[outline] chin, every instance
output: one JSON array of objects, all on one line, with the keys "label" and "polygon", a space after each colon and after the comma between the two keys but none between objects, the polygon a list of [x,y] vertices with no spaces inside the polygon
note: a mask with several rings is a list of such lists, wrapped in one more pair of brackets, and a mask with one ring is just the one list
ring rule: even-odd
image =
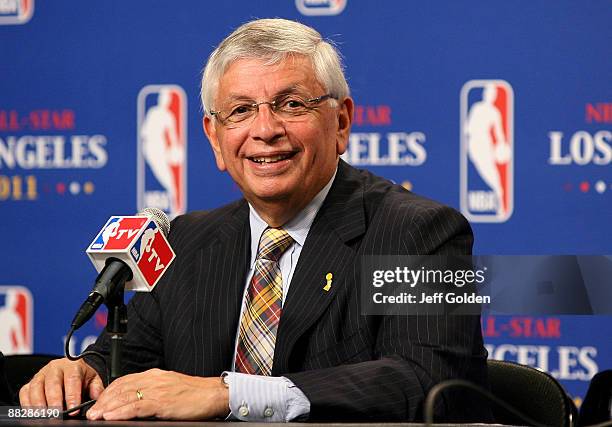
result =
[{"label": "chin", "polygon": [[262,200],[269,201],[282,200],[290,198],[293,195],[297,195],[303,191],[291,183],[284,182],[279,182],[279,180],[272,180],[272,181],[253,189],[252,193],[258,198]]},{"label": "chin", "polygon": [[273,191],[259,192],[255,193],[255,198],[266,202],[270,202],[286,200],[290,198],[291,193],[286,192],[282,192],[277,190]]}]

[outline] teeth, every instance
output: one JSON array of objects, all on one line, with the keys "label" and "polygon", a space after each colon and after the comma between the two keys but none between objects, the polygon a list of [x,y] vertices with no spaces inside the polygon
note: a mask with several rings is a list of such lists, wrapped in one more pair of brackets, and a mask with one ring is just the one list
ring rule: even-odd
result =
[{"label": "teeth", "polygon": [[251,161],[252,160],[258,163],[273,163],[287,158],[290,157],[290,154],[283,154],[285,155],[281,155],[266,157],[251,157]]}]

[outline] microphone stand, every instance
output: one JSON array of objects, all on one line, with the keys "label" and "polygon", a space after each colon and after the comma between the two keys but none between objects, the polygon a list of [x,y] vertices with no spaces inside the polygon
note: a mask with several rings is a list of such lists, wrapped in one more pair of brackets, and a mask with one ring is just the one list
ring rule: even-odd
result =
[{"label": "microphone stand", "polygon": [[127,312],[127,308],[124,302],[124,283],[121,283],[111,295],[107,298],[106,305],[108,309],[108,316],[106,328],[111,340],[110,359],[110,372],[109,383],[122,376],[122,370],[121,366],[124,335],[127,333],[127,325],[128,321]]}]

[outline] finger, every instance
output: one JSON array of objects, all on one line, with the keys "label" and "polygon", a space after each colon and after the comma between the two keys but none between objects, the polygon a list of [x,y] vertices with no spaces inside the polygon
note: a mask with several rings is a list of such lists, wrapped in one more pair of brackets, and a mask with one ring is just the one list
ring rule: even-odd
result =
[{"label": "finger", "polygon": [[20,405],[23,406],[31,406],[30,402],[29,391],[29,387],[30,387],[29,383],[23,386],[22,386],[19,392],[19,397]]},{"label": "finger", "polygon": [[45,393],[45,375],[39,373],[30,381],[29,386],[29,406],[33,406],[46,407],[47,403]]},{"label": "finger", "polygon": [[127,420],[137,418],[143,418],[155,416],[159,405],[154,401],[150,400],[142,400],[134,402],[121,406],[114,410],[103,414],[103,418],[106,420]]},{"label": "finger", "polygon": [[97,401],[87,413],[87,418],[91,420],[96,420],[103,419],[103,415],[116,410],[121,407],[130,405],[139,401],[138,395],[135,390],[129,391],[119,387],[115,387],[112,389],[106,389],[101,395]]},{"label": "finger", "polygon": [[153,385],[157,383],[153,374],[152,370],[151,370],[140,373],[128,374],[117,379],[108,385],[99,399],[105,400],[129,391],[135,393],[136,390],[144,388],[149,384]]},{"label": "finger", "polygon": [[91,408],[93,409],[97,407],[98,409],[113,401],[114,399],[118,399],[124,390],[119,379],[108,385],[98,396],[96,404]]},{"label": "finger", "polygon": [[99,395],[96,402],[87,413],[87,417],[90,419],[102,419],[102,415],[103,413],[114,409],[118,407],[129,403],[134,400],[138,400],[134,389],[132,390],[133,394],[133,399],[130,400],[130,396],[121,385],[119,380],[116,380]]},{"label": "finger", "polygon": [[151,370],[143,373],[130,374],[117,379],[110,384],[99,396],[95,405],[91,407],[87,414],[88,419],[102,419],[102,414],[116,409],[121,406],[130,404],[138,400],[136,390],[143,388],[143,384],[148,383],[153,375],[155,370]]},{"label": "finger", "polygon": [[91,399],[98,399],[101,394],[104,390],[104,387],[102,379],[96,374],[95,376],[90,382],[88,386],[88,393]]},{"label": "finger", "polygon": [[44,381],[44,388],[46,401],[48,406],[63,408],[63,371],[60,369],[55,369],[50,367],[45,374]]},{"label": "finger", "polygon": [[[82,392],[84,379],[82,370],[77,365],[67,368],[64,374],[63,382],[65,393],[65,397],[67,408],[71,408],[80,404],[82,400]],[[76,411],[70,415],[78,413]]]}]

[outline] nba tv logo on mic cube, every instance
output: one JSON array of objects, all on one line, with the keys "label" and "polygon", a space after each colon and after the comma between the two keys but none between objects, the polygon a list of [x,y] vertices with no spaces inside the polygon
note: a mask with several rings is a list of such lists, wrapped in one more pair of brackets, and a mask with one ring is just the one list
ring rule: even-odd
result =
[{"label": "nba tv logo on mic cube", "polygon": [[108,221],[89,247],[86,252],[98,272],[103,269],[108,258],[113,257],[125,262],[130,268],[134,276],[132,280],[126,283],[125,290],[149,292],[153,289],[162,275],[174,259],[175,255],[166,238],[154,220],[145,216],[113,216]]},{"label": "nba tv logo on mic cube", "polygon": [[179,85],[147,85],[140,90],[137,101],[137,206],[139,211],[146,207],[158,208],[164,212],[172,219],[178,215],[185,213],[187,201],[187,129],[186,125],[187,115],[186,93]]},{"label": "nba tv logo on mic cube", "polygon": [[460,204],[462,213],[472,222],[480,222],[499,223],[507,221],[512,216],[514,205],[514,188],[513,184],[514,162],[514,97],[512,88],[508,82],[501,80],[472,80],[465,83],[461,91],[460,127]]}]

